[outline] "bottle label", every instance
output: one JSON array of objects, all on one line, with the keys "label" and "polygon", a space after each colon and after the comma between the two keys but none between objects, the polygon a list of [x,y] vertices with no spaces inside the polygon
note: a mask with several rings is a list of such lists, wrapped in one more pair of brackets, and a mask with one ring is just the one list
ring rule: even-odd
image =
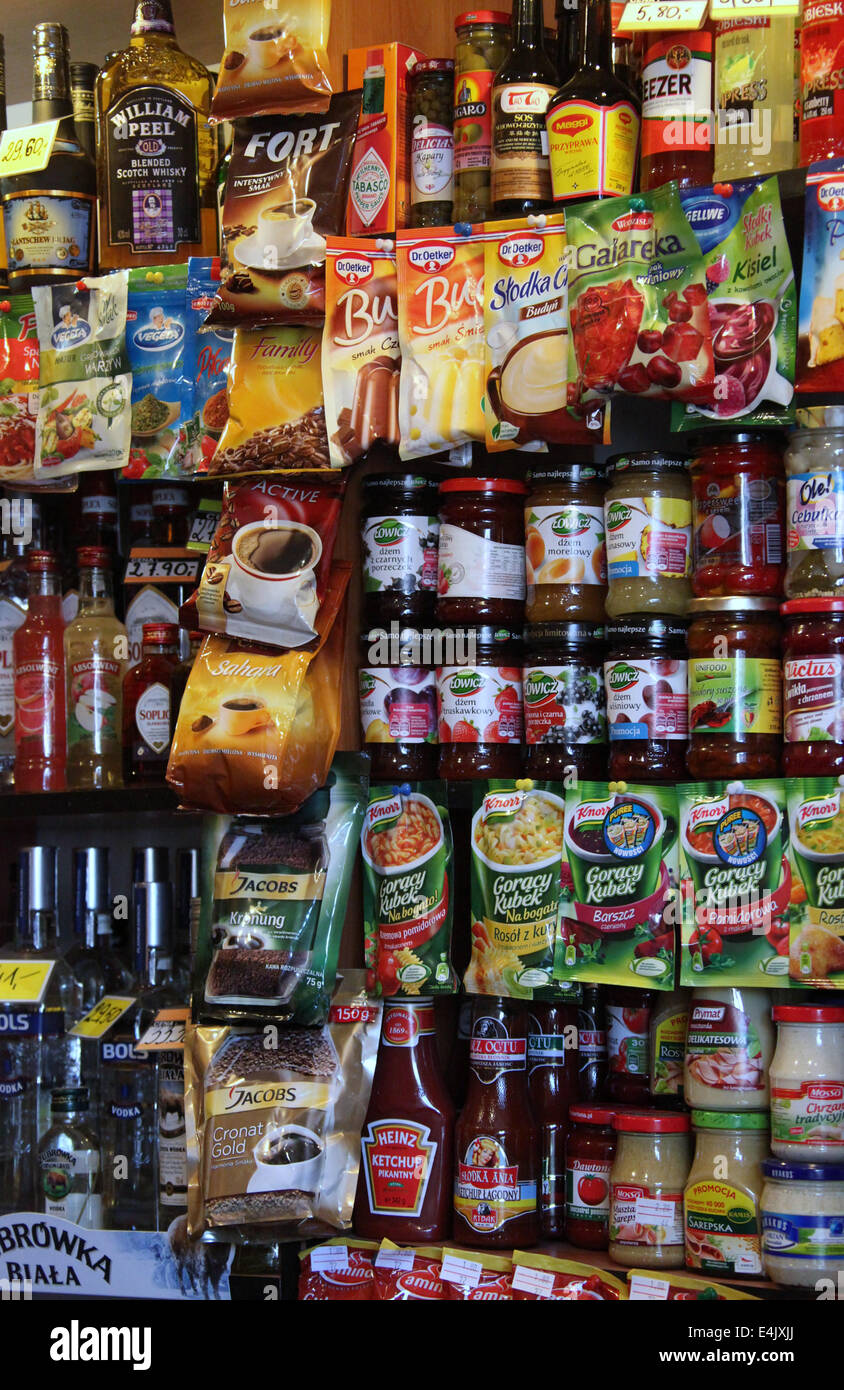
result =
[{"label": "bottle label", "polygon": [[489,169],[491,161],[492,119],[492,86],[495,73],[487,69],[480,69],[455,76],[454,117],[453,135],[454,145],[454,172],[458,174],[472,170]]},{"label": "bottle label", "polygon": [[725,1275],[759,1275],[762,1270],[759,1211],[755,1199],[749,1191],[713,1178],[691,1183],[685,1190],[685,1242],[687,1267]]},{"label": "bottle label", "polygon": [[762,14],[718,22],[715,29],[716,75],[716,92],[719,144],[734,145],[746,141],[748,126],[757,124],[765,108],[771,105],[770,86],[770,19]]},{"label": "bottle label", "polygon": [[822,0],[822,3],[807,3],[804,8],[801,37],[802,49],[802,82],[801,163],[830,157],[838,153],[844,101],[842,82],[840,48],[844,31],[844,4],[839,0]]},{"label": "bottle label", "polygon": [[169,6],[164,6],[157,0],[140,0],[135,9],[134,18],[130,30],[131,36],[138,36],[145,33],[156,32],[174,35],[174,26],[169,13]]},{"label": "bottle label", "polygon": [[185,1208],[187,1204],[187,1168],[184,1093],[184,1069],[181,1054],[164,1051],[158,1055],[158,1131],[159,1201],[164,1207]]},{"label": "bottle label", "polygon": [[694,532],[693,545],[695,569],[741,565],[755,569],[779,565],[783,560],[782,528],[778,515],[778,485],[776,479],[755,477],[739,474],[720,480],[702,469],[693,476],[694,512]]},{"label": "bottle label", "polygon": [[604,541],[604,516],[602,507],[567,505],[529,507],[525,509],[526,541],[526,566],[528,583],[534,585],[605,585],[607,580]]},{"label": "bottle label", "polygon": [[663,152],[702,151],[709,149],[712,142],[710,119],[712,68],[712,33],[704,30],[692,33],[656,35],[648,44],[645,54],[642,78],[642,158],[648,158]]},{"label": "bottle label", "polygon": [[387,1005],[383,1024],[382,1039],[387,1046],[416,1048],[421,1037],[435,1035],[434,1013],[430,1006],[408,1007],[400,1005]]},{"label": "bottle label", "polygon": [[790,1146],[794,1155],[799,1159],[801,1148],[822,1145],[832,1151],[844,1151],[844,1081],[802,1081],[789,1084],[776,1081],[771,1082],[771,1139]]},{"label": "bottle label", "polygon": [[548,125],[551,177],[554,201],[609,196],[628,196],[633,188],[639,132],[639,118],[633,106],[625,100],[604,108],[585,100],[564,101],[549,112]]},{"label": "bottle label", "polygon": [[87,1229],[102,1228],[102,1197],[90,1191],[99,1172],[100,1158],[98,1150],[82,1150],[70,1151],[56,1147],[40,1151],[41,1184],[44,1197],[44,1208],[47,1214],[57,1216]]},{"label": "bottle label", "polygon": [[481,1134],[474,1138],[459,1161],[454,1192],[454,1206],[456,1214],[464,1219],[470,1228],[476,1233],[493,1233],[509,1222],[537,1212],[537,1182],[522,1170],[519,1164],[510,1162],[504,1146],[494,1137]]},{"label": "bottle label", "polygon": [[438,594],[442,597],[476,597],[520,601],[525,599],[525,553],[522,545],[491,541],[461,527],[445,524],[440,527],[438,554]]},{"label": "bottle label", "polygon": [[170,693],[168,688],[160,682],[154,682],[145,689],[138,699],[135,712],[135,724],[141,739],[156,754],[162,754],[170,742]]},{"label": "bottle label", "polygon": [[512,83],[493,90],[492,176],[491,181],[493,202],[508,200],[533,200],[547,203],[551,202],[551,180],[545,114],[554,91],[553,87],[532,83]]},{"label": "bottle label", "polygon": [[13,646],[14,633],[22,624],[26,616],[26,610],[21,602],[5,598],[0,598],[0,747],[3,741],[8,741],[11,750],[15,719],[15,668]]},{"label": "bottle label", "polygon": [[626,1183],[613,1183],[611,1187],[610,1242],[630,1246],[642,1246],[652,1249],[675,1245],[682,1247],[684,1242],[683,1215],[683,1194],[652,1190],[645,1186]]},{"label": "bottle label", "polygon": [[38,742],[43,750],[44,757],[63,757],[64,752],[58,737],[61,719],[63,670],[61,663],[44,658],[33,661],[21,661],[16,665],[14,677],[15,721],[16,744]]},{"label": "bottle label", "polygon": [[8,195],[4,199],[4,228],[10,269],[13,275],[31,272],[55,270],[80,274],[93,273],[93,223],[96,201],[93,196],[59,192],[41,193],[37,189]]},{"label": "bottle label", "polygon": [[423,515],[399,516],[372,516],[366,523],[362,534],[364,592],[369,593],[389,590],[433,592],[436,588],[439,523],[437,518]]},{"label": "bottle label", "polygon": [[584,744],[606,741],[607,735],[603,671],[601,666],[587,666],[568,663],[560,665],[533,666],[525,668],[523,686],[525,726],[525,739],[527,744],[549,743]]},{"label": "bottle label", "polygon": [[689,499],[657,496],[615,498],[609,502],[606,513],[607,568],[610,580],[642,577],[686,579],[691,573],[691,503]]},{"label": "bottle label", "polygon": [[122,93],[106,112],[105,149],[109,244],[129,248],[136,253],[174,253],[180,244],[200,242],[200,214],[197,111],[177,90],[146,84]]},{"label": "bottle label", "polygon": [[438,1149],[437,1142],[430,1140],[430,1128],[399,1118],[387,1118],[368,1124],[361,1139],[362,1157],[369,1210],[372,1215],[417,1217],[421,1214]]},{"label": "bottle label", "polygon": [[372,668],[361,668],[359,675],[360,713],[365,742],[437,743],[437,709],[435,672],[419,668]]},{"label": "bottle label", "polygon": [[482,1084],[495,1084],[505,1073],[526,1071],[527,1062],[527,1042],[525,1038],[510,1038],[506,1033],[504,1025],[496,1018],[482,1017],[475,1020],[470,1045],[470,1066]]},{"label": "bottle label", "polygon": [[609,1178],[612,1164],[610,1160],[591,1159],[584,1161],[574,1158],[566,1166],[566,1214],[569,1219],[599,1223],[607,1222],[609,1218],[610,1202],[610,1185]]},{"label": "bottle label", "polygon": [[566,1045],[566,1038],[564,1034],[549,1034],[541,1032],[529,1033],[528,1040],[528,1060],[530,1074],[539,1067],[565,1068],[567,1060],[568,1049]]},{"label": "bottle label", "polygon": [[844,658],[836,654],[821,656],[807,656],[785,661],[783,671],[784,699],[784,737],[786,742],[843,741],[841,726],[841,712],[844,707]]},{"label": "bottle label", "polygon": [[100,751],[106,742],[121,742],[121,732],[117,726],[117,714],[123,665],[120,661],[95,654],[80,661],[69,664],[68,681],[67,739],[69,748],[77,744],[88,742]]},{"label": "bottle label", "polygon": [[453,197],[453,134],[449,128],[430,121],[422,114],[413,118],[411,145],[412,204],[436,201],[450,202]]},{"label": "bottle label", "polygon": [[687,661],[659,658],[649,659],[638,658],[634,661],[621,659],[605,663],[604,669],[610,742],[621,740],[687,740],[688,734]]},{"label": "bottle label", "polygon": [[523,739],[523,717],[521,672],[517,667],[443,667],[437,669],[439,744],[466,742],[503,743],[521,743]]},{"label": "bottle label", "polygon": [[101,516],[116,521],[118,514],[118,503],[116,498],[98,494],[85,496],[81,502],[80,511],[83,516]]},{"label": "bottle label", "polygon": [[802,473],[788,477],[786,486],[787,504],[786,522],[787,548],[789,553],[806,550],[832,550],[840,553],[844,543],[844,469],[828,472]]},{"label": "bottle label", "polygon": [[685,1048],[685,1066],[691,1078],[700,1085],[725,1091],[731,1094],[738,1092],[764,1092],[766,1085],[761,1043],[757,1032],[749,1016],[738,1008],[713,1000],[701,999],[693,1004],[689,1018],[689,1026]]},{"label": "bottle label", "polygon": [[653,1056],[651,1060],[652,1072],[651,1092],[655,1095],[682,1095],[683,1083],[683,1062],[688,1020],[688,1012],[682,1011],[664,1018],[658,1023],[655,1029]]},{"label": "bottle label", "polygon": [[776,659],[736,657],[692,659],[688,661],[689,699],[689,723],[691,735],[780,734],[782,730],[782,678],[780,664]]},{"label": "bottle label", "polygon": [[650,1008],[643,1007],[638,1009],[607,1005],[606,1010],[609,1063],[610,1071],[617,1075],[647,1076],[649,1069],[649,1036]]}]

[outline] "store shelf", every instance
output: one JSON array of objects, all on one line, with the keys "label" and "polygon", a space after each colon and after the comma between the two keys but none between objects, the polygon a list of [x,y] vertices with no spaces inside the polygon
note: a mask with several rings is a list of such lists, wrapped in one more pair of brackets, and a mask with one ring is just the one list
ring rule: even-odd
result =
[{"label": "store shelf", "polygon": [[0,792],[0,821],[24,821],[40,817],[65,817],[69,816],[155,813],[195,815],[199,812],[179,811],[179,799],[167,786],[153,787],[138,786],[103,790],[90,790],[32,793],[18,793],[12,790]]},{"label": "store shelf", "polygon": [[[695,1270],[677,1270],[677,1274],[685,1273],[697,1278],[711,1278],[714,1283],[719,1283],[767,1301],[802,1301],[817,1298],[814,1290],[787,1289],[761,1278],[750,1278],[732,1279]],[[590,1265],[611,1273],[624,1281],[629,1271],[611,1260],[606,1251],[587,1250],[564,1242],[543,1242],[536,1248],[543,1253],[562,1259]]]}]

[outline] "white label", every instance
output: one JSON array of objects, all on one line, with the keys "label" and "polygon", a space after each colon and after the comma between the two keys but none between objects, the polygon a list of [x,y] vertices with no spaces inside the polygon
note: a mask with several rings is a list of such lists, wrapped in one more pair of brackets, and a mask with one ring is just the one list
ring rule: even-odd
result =
[{"label": "white label", "polygon": [[446,524],[440,527],[438,570],[438,593],[440,597],[462,596],[521,600],[525,598],[524,546],[489,541],[462,528]]},{"label": "white label", "polygon": [[786,524],[787,546],[789,554],[797,550],[817,549],[824,550],[844,547],[844,471],[835,470],[827,473],[802,473],[788,477],[786,486],[787,500]]},{"label": "white label", "polygon": [[638,658],[634,661],[623,658],[604,663],[609,738],[611,742],[619,740],[686,740],[688,736],[687,662],[683,660]]},{"label": "white label", "polygon": [[677,1203],[670,1201],[665,1201],[654,1198],[637,1198],[635,1206],[636,1220],[643,1225],[652,1226],[669,1226],[674,1222],[677,1212]]},{"label": "white label", "polygon": [[374,1262],[377,1267],[402,1270],[413,1270],[415,1254],[414,1249],[398,1250],[379,1250]]},{"label": "white label", "polygon": [[178,623],[178,607],[159,590],[145,586],[128,603],[126,611],[126,626],[129,645],[128,666],[134,666],[140,661],[142,649],[142,628],[147,623]]},{"label": "white label", "polygon": [[513,1288],[532,1293],[540,1297],[550,1297],[554,1286],[554,1276],[551,1271],[536,1269],[522,1265],[516,1265],[512,1283]]},{"label": "white label", "polygon": [[447,127],[431,122],[423,115],[414,118],[412,132],[411,159],[412,179],[414,191],[412,202],[441,201],[451,201],[453,192],[453,134]]},{"label": "white label", "polygon": [[523,716],[521,672],[511,668],[482,667],[473,668],[447,667],[437,668],[437,685],[439,716],[439,743],[472,742],[497,743],[521,743],[523,739]]},{"label": "white label", "polygon": [[691,503],[685,499],[656,496],[638,497],[611,498],[605,505],[607,569],[610,580],[641,577],[685,578],[689,576],[691,568]]},{"label": "white label", "polygon": [[155,682],[144,690],[137,702],[135,714],[135,723],[141,738],[155,753],[160,753],[168,746],[170,739],[170,692],[161,682]]},{"label": "white label", "polygon": [[448,1282],[459,1283],[471,1287],[476,1287],[480,1281],[482,1270],[480,1262],[467,1259],[461,1259],[449,1254],[444,1257],[441,1268],[441,1279]]},{"label": "white label", "polygon": [[604,517],[602,507],[572,505],[531,507],[525,509],[527,580],[533,584],[606,584],[606,565],[604,545]]},{"label": "white label", "polygon": [[636,1274],[629,1279],[629,1301],[663,1301],[668,1300],[670,1287],[669,1283],[665,1280],[661,1280]]},{"label": "white label", "polygon": [[364,588],[366,592],[376,592],[391,588],[397,579],[402,588],[434,591],[437,580],[437,541],[439,526],[437,518],[419,514],[396,516],[387,515],[370,517],[362,533]]},{"label": "white label", "polygon": [[328,1245],[312,1249],[309,1256],[312,1271],[321,1271],[347,1269],[349,1265],[348,1246],[342,1245]]},{"label": "white label", "polygon": [[117,498],[96,494],[81,499],[81,515],[101,515],[117,518],[118,508]]}]

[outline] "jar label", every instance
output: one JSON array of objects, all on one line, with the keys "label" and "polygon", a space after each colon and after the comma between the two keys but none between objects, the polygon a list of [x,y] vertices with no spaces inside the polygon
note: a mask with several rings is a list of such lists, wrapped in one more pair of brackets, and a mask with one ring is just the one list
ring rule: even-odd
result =
[{"label": "jar label", "polygon": [[121,731],[117,726],[117,714],[123,670],[123,662],[96,653],[68,665],[67,730],[68,749],[79,743],[89,743],[100,752],[106,742],[121,742]]},{"label": "jar label", "polygon": [[550,743],[582,744],[605,742],[607,737],[604,684],[602,666],[586,666],[567,663],[563,665],[526,666],[523,673],[525,739],[527,744]]},{"label": "jar label", "polygon": [[787,496],[787,515],[786,519],[787,547],[790,556],[793,551],[840,549],[844,546],[844,469],[827,472],[801,473],[788,477],[786,486]]},{"label": "jar label", "polygon": [[524,546],[491,541],[460,527],[442,524],[439,535],[438,576],[438,593],[440,597],[473,597],[521,601],[526,597]]},{"label": "jar label", "polygon": [[785,661],[783,670],[785,715],[784,738],[788,743],[825,741],[844,742],[844,733],[840,721],[844,703],[844,657],[835,654],[824,656],[805,656]]},{"label": "jar label", "polygon": [[601,507],[571,505],[529,507],[525,509],[527,581],[529,585],[606,584],[606,562],[604,544],[604,515]]},{"label": "jar label", "polygon": [[162,753],[170,744],[170,691],[162,682],[155,682],[144,689],[137,701],[135,712],[135,724],[144,743],[156,754]]},{"label": "jar label", "polygon": [[575,1158],[568,1162],[566,1168],[566,1214],[568,1219],[598,1223],[607,1222],[609,1218],[610,1174],[613,1162],[594,1159],[583,1161]]},{"label": "jar label", "polygon": [[649,158],[662,152],[705,151],[711,147],[712,33],[704,30],[699,32],[658,34],[649,42],[645,54],[642,76],[642,158]]},{"label": "jar label", "polygon": [[610,742],[622,740],[686,740],[688,736],[687,664],[685,660],[638,658],[634,661],[623,659],[606,662],[604,666],[608,725]]},{"label": "jar label", "polygon": [[578,99],[563,102],[555,106],[548,114],[548,136],[554,201],[612,195],[627,196],[633,191],[639,132],[639,119],[635,108],[625,100],[608,107]]},{"label": "jar label", "polygon": [[780,663],[776,660],[737,656],[722,658],[689,659],[689,727],[692,735],[730,734],[779,735],[782,730],[782,683]]},{"label": "jar label", "polygon": [[[732,1093],[751,1092],[765,1093],[766,1082],[761,1043],[756,1029],[748,1015],[738,1008],[715,1000],[701,999],[692,1004],[685,1050],[685,1067],[692,1081],[705,1087]],[[686,1103],[692,1103],[689,1095]]]},{"label": "jar label", "polygon": [[764,1210],[762,1214],[762,1248],[766,1256],[812,1261],[816,1263],[822,1260],[841,1260],[844,1256],[844,1238],[840,1213],[833,1215],[822,1215],[811,1213],[794,1214],[789,1212]]},{"label": "jar label", "polygon": [[651,1061],[652,1074],[651,1091],[654,1095],[683,1096],[683,1064],[688,1021],[688,1013],[683,1011],[663,1018],[655,1027],[653,1055]]},{"label": "jar label", "polygon": [[439,1145],[430,1138],[430,1128],[402,1118],[387,1118],[368,1124],[361,1138],[362,1164],[365,1180],[369,1213],[375,1215],[409,1217],[418,1217],[421,1213]]},{"label": "jar label", "polygon": [[460,74],[455,76],[454,115],[454,170],[457,175],[470,170],[489,169],[491,161],[491,139],[492,127],[491,96],[494,71],[480,69]]},{"label": "jar label", "polygon": [[425,115],[415,115],[413,119],[411,141],[412,204],[440,201],[451,202],[453,198],[453,133],[448,127],[429,121]]},{"label": "jar label", "polygon": [[463,1218],[471,1229],[478,1233],[489,1233],[499,1230],[510,1221],[535,1213],[537,1208],[537,1186],[535,1178],[528,1175],[518,1163],[511,1162],[503,1145],[494,1137],[481,1134],[472,1140],[459,1160],[454,1192],[454,1207],[456,1215]]},{"label": "jar label", "polygon": [[713,1177],[689,1184],[684,1193],[686,1267],[729,1275],[754,1275],[762,1272],[759,1212],[756,1200],[751,1192]]},{"label": "jar label", "polygon": [[437,689],[434,671],[410,667],[383,668],[367,667],[361,669],[359,675],[360,711],[364,741],[368,743],[437,743]]},{"label": "jar label", "polygon": [[821,3],[805,4],[801,32],[802,59],[801,68],[801,89],[802,105],[800,163],[807,163],[836,155],[840,149],[840,133],[844,109],[844,90],[841,85],[840,48],[844,32],[844,4],[839,0],[821,0]]},{"label": "jar label", "polygon": [[649,1007],[634,1008],[606,1005],[609,1064],[610,1072],[617,1075],[647,1076],[649,1069],[649,1027],[651,1011]]},{"label": "jar label", "polygon": [[638,577],[680,579],[689,577],[691,554],[691,501],[684,498],[652,496],[618,498],[608,501],[605,511],[606,528],[607,567],[610,580]]},{"label": "jar label", "polygon": [[546,111],[554,91],[552,87],[534,83],[522,82],[503,85],[493,92],[492,177],[492,203],[504,200],[534,200],[549,204],[552,198],[548,137],[546,126]]},{"label": "jar label", "polygon": [[844,1150],[844,1081],[802,1081],[789,1084],[771,1080],[771,1139],[792,1148],[794,1156],[799,1159],[801,1148],[821,1146],[834,1150]]},{"label": "jar label", "polygon": [[94,222],[96,202],[95,197],[58,193],[39,193],[8,197],[3,206],[5,236],[12,275],[29,272],[64,270],[82,274],[93,272]]},{"label": "jar label", "polygon": [[437,667],[438,731],[439,743],[519,743],[523,742],[522,673],[517,667]]},{"label": "jar label", "polygon": [[431,592],[437,587],[437,547],[439,524],[436,517],[421,515],[403,515],[399,517],[386,515],[369,517],[362,532],[363,556],[363,583],[366,594],[390,589],[410,593],[416,590]]},{"label": "jar label", "polygon": [[779,505],[779,491],[776,479],[751,477],[745,474],[736,474],[721,480],[708,469],[701,469],[693,474],[694,524],[693,548],[695,571],[736,567],[751,570],[780,565],[783,559],[783,528]]},{"label": "jar label", "polygon": [[610,1242],[628,1246],[644,1246],[651,1249],[674,1245],[683,1246],[683,1193],[657,1192],[645,1186],[620,1182],[611,1184]]}]

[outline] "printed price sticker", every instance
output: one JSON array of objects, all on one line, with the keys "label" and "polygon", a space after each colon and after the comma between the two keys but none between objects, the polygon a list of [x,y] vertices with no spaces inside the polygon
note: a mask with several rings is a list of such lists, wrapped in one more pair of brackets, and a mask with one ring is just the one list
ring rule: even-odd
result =
[{"label": "printed price sticker", "polygon": [[0,960],[0,1003],[40,1003],[45,991],[55,963],[54,961],[40,961],[9,959]]},{"label": "printed price sticker", "polygon": [[533,1293],[539,1297],[549,1297],[553,1291],[554,1281],[554,1274],[550,1271],[520,1265],[516,1266],[512,1284],[513,1288]]},{"label": "printed price sticker", "polygon": [[677,0],[677,3],[662,3],[662,0],[640,0],[640,3],[626,3],[618,30],[624,33],[649,30],[696,30],[703,24],[707,9],[707,0]]},{"label": "printed price sticker", "polygon": [[710,16],[714,19],[731,19],[739,16],[760,14],[770,16],[798,16],[800,8],[798,0],[710,0]]},{"label": "printed price sticker", "polygon": [[404,1270],[412,1270],[414,1261],[414,1253],[412,1249],[403,1250],[399,1249],[393,1250],[379,1250],[374,1262],[377,1267]]},{"label": "printed price sticker", "polygon": [[135,1047],[136,1051],[171,1050],[183,1048],[186,1027],[189,1017],[189,1011],[186,1007],[161,1010]]},{"label": "printed price sticker", "polygon": [[104,996],[92,1009],[69,1030],[72,1035],[92,1039],[100,1039],[113,1025],[135,1002],[135,996]]},{"label": "printed price sticker", "polygon": [[58,119],[12,130],[6,130],[0,138],[0,179],[19,174],[43,171],[49,162],[60,123]]},{"label": "printed price sticker", "polygon": [[634,1274],[629,1278],[629,1301],[663,1301],[668,1299],[670,1286],[666,1280],[659,1280],[642,1275]]},{"label": "printed price sticker", "polygon": [[476,1261],[468,1259],[461,1259],[450,1254],[444,1257],[441,1268],[441,1278],[445,1281],[463,1284],[472,1287],[478,1286],[481,1276],[481,1265]]},{"label": "printed price sticker", "polygon": [[330,1245],[314,1248],[310,1253],[310,1263],[313,1271],[320,1271],[345,1269],[349,1267],[349,1257],[347,1245]]}]

